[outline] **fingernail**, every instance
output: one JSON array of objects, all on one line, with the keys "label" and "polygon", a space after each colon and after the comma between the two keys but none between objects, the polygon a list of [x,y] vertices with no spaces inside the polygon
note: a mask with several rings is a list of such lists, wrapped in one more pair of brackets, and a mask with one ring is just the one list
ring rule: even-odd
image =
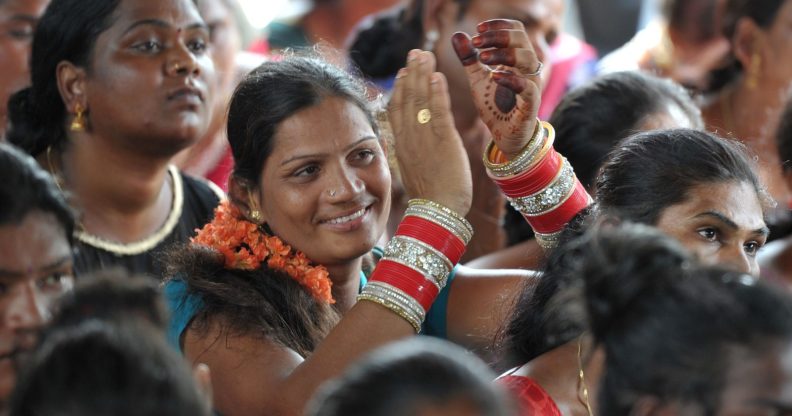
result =
[{"label": "fingernail", "polygon": [[476,35],[472,38],[472,42],[474,46],[479,47],[482,45],[483,41],[483,40],[480,35]]},{"label": "fingernail", "polygon": [[402,78],[407,75],[407,71],[406,68],[401,68],[397,73],[396,78]]},{"label": "fingernail", "polygon": [[433,86],[437,86],[440,80],[440,78],[439,74],[435,73],[431,75],[430,82]]},{"label": "fingernail", "polygon": [[417,52],[415,50],[411,50],[408,54],[408,62],[415,60]]},{"label": "fingernail", "polygon": [[419,62],[422,64],[426,64],[428,61],[428,54],[425,52],[423,52],[419,54]]},{"label": "fingernail", "polygon": [[492,57],[492,53],[488,51],[486,51],[480,53],[479,58],[483,61],[489,61]]}]

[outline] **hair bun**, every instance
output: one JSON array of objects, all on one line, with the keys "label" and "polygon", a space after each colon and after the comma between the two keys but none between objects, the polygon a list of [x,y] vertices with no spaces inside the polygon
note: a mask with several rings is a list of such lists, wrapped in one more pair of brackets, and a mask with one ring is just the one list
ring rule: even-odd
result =
[{"label": "hair bun", "polygon": [[686,250],[679,244],[653,227],[639,224],[626,223],[617,225],[603,224],[596,226],[585,235],[569,244],[567,258],[575,272],[584,279],[585,307],[588,314],[590,328],[596,338],[602,340],[609,330],[622,325],[625,319],[640,316],[640,311],[636,307],[640,305],[643,297],[666,290],[672,283],[683,275],[683,269],[690,258]]},{"label": "hair bun", "polygon": [[44,141],[44,132],[39,126],[43,125],[38,115],[39,112],[33,99],[32,87],[28,87],[15,93],[9,98],[8,107],[8,111],[9,129],[7,137],[8,141],[32,155],[36,155],[46,149],[46,145],[41,145]]},{"label": "hair bun", "polygon": [[349,49],[351,59],[364,75],[369,78],[384,78],[392,76],[404,65],[407,54],[410,50],[419,47],[423,36],[420,18],[414,17],[404,22],[405,10],[400,13],[378,16],[369,27],[360,31]]}]

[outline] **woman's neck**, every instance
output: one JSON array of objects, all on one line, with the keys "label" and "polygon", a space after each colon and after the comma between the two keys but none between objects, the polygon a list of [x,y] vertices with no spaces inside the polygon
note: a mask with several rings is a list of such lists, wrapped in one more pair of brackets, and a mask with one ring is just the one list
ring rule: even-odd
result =
[{"label": "woman's neck", "polygon": [[60,155],[49,154],[48,162],[57,159],[54,166],[47,166],[61,176],[65,186],[75,197],[75,201],[83,213],[82,224],[85,231],[111,241],[126,243],[142,240],[157,231],[165,221],[171,209],[173,196],[172,187],[167,179],[168,157],[155,158],[150,155],[136,155],[122,149],[114,148],[107,139],[81,135],[69,139],[69,144]]},{"label": "woman's neck", "polygon": [[360,275],[362,268],[362,256],[348,263],[335,265],[326,266],[333,284],[332,289],[332,293],[336,303],[336,307],[342,314],[345,313],[354,306],[360,289],[361,280]]}]

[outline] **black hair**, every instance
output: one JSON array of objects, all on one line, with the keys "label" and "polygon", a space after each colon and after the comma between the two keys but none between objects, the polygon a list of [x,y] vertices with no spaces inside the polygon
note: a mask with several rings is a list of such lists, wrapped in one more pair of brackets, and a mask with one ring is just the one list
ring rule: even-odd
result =
[{"label": "black hair", "polygon": [[619,219],[653,225],[657,222],[662,211],[668,207],[685,201],[690,190],[696,186],[733,181],[748,183],[753,187],[763,204],[769,203],[769,199],[754,169],[754,164],[748,159],[744,145],[703,131],[690,129],[673,129],[640,133],[623,142],[610,156],[608,161],[604,164],[596,183],[595,199],[599,210]]},{"label": "black hair", "polygon": [[422,414],[421,409],[429,408],[438,410],[453,403],[462,402],[482,416],[502,416],[514,414],[498,385],[491,383],[494,376],[484,363],[467,351],[448,342],[428,337],[418,337],[388,345],[374,352],[350,369],[339,379],[326,384],[315,396],[307,414],[313,416],[366,415],[375,416],[393,416],[411,414]]},{"label": "black hair", "polygon": [[[553,112],[550,122],[556,129],[555,149],[568,159],[581,183],[588,189],[593,189],[597,173],[611,151],[625,138],[639,131],[642,123],[659,114],[668,113],[670,107],[676,107],[688,118],[692,127],[703,128],[700,112],[687,93],[682,87],[670,80],[663,79],[636,71],[611,73],[599,77],[567,94]],[[521,215],[512,209],[508,209],[505,224],[510,246],[532,237],[532,233]]]},{"label": "black hair", "polygon": [[[349,49],[350,57],[353,62],[368,79],[386,78],[395,75],[398,70],[405,65],[407,55],[410,50],[423,47],[424,34],[423,29],[423,16],[424,0],[413,0],[402,8],[375,16],[369,27],[359,32]],[[460,5],[459,19],[463,16],[472,0],[454,0]]]},{"label": "black hair", "polygon": [[668,107],[675,106],[688,118],[693,128],[703,128],[700,112],[685,90],[676,83],[637,71],[613,73],[599,77],[585,85],[572,91],[564,97],[552,114],[550,122],[556,129],[556,139],[553,147],[570,161],[579,179],[588,189],[592,189],[599,169],[611,151],[621,140],[638,132],[641,124],[654,116],[668,112]]},{"label": "black hair", "polygon": [[33,158],[8,144],[0,143],[0,201],[0,225],[19,224],[32,212],[37,211],[52,214],[63,228],[66,237],[70,244],[73,242],[73,234],[75,227],[75,215],[51,175],[41,169]]},{"label": "black hair", "polygon": [[158,283],[145,276],[133,275],[122,269],[104,269],[80,277],[73,290],[61,297],[55,309],[54,316],[48,328],[55,328],[78,325],[85,321],[93,319],[110,322],[122,322],[133,317],[140,318],[164,332],[168,324],[168,314]]},{"label": "black hair", "polygon": [[[743,18],[748,18],[752,20],[760,27],[766,29],[772,25],[779,11],[785,0],[727,0],[724,10],[722,26],[723,35],[732,43],[738,22]],[[731,83],[741,75],[743,71],[742,65],[732,54],[727,63],[711,72],[711,82],[710,89],[713,91],[718,91]]]},{"label": "black hair", "polygon": [[778,151],[783,170],[785,173],[792,170],[792,99],[788,99],[780,119],[779,125],[777,129],[776,138]]},{"label": "black hair", "polygon": [[38,155],[50,146],[61,148],[66,137],[65,127],[66,109],[59,91],[56,76],[56,68],[62,62],[67,61],[90,70],[90,61],[95,43],[100,34],[110,27],[114,19],[114,13],[122,0],[53,0],[37,24],[33,40],[30,69],[31,73],[31,86],[16,93],[10,98],[8,107],[10,126],[8,140],[33,155]]},{"label": "black hair", "polygon": [[263,166],[272,150],[274,138],[281,123],[299,111],[318,104],[328,97],[339,97],[350,101],[363,110],[373,128],[377,131],[377,125],[366,92],[365,85],[341,69],[316,57],[288,56],[281,60],[266,62],[251,72],[237,87],[230,102],[227,126],[227,135],[235,161],[234,176],[245,180],[252,184],[258,184]]},{"label": "black hair", "polygon": [[583,304],[594,341],[604,348],[606,360],[604,376],[601,380],[598,413],[617,416],[630,414],[641,398],[654,398],[665,404],[674,403],[699,409],[702,414],[718,414],[730,368],[739,360],[764,356],[770,348],[792,342],[792,297],[748,275],[694,264],[678,242],[649,227],[629,225],[599,227],[566,246],[569,269],[583,282]]},{"label": "black hair", "polygon": [[190,324],[190,328],[196,330],[201,337],[207,334],[214,320],[221,319],[223,331],[222,337],[257,335],[290,349],[304,357],[308,357],[340,319],[340,314],[332,305],[314,299],[298,282],[282,272],[268,269],[265,265],[255,270],[225,269],[222,255],[196,244],[172,249],[167,256],[167,275],[183,281],[187,287],[187,294],[200,297],[203,305]]},{"label": "black hair", "polygon": [[[603,217],[650,225],[655,225],[662,211],[671,206],[685,201],[691,189],[697,186],[731,181],[748,183],[756,190],[761,202],[771,201],[762,187],[742,144],[702,131],[687,129],[672,129],[641,133],[627,139],[613,151],[601,169],[596,185],[595,205],[579,213],[564,230],[563,241],[571,240],[580,235],[598,218]],[[563,287],[570,273],[564,266],[563,253],[555,250],[549,254],[542,278],[535,286],[526,286],[515,304],[511,319],[504,327],[499,340],[503,366],[522,364],[573,339],[582,332],[582,327],[571,324],[563,328],[551,328],[547,322],[555,319],[548,307],[549,302]]]},{"label": "black hair", "polygon": [[164,341],[164,337],[149,326],[115,325],[97,321],[89,321],[77,326],[64,328],[47,336],[23,370],[11,399],[10,416],[96,416],[101,415],[142,416],[174,415],[206,416],[210,414],[209,406],[199,391],[183,358]]}]

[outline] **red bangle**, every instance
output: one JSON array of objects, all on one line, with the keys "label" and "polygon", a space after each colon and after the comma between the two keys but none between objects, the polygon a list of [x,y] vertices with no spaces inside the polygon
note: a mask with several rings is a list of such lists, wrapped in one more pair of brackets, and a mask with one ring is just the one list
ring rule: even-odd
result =
[{"label": "red bangle", "polygon": [[413,298],[423,307],[424,311],[428,311],[437,296],[439,292],[439,288],[419,272],[409,267],[393,261],[383,259],[377,265],[369,280],[383,282],[401,290],[407,295]]},{"label": "red bangle", "polygon": [[406,215],[398,227],[395,235],[414,238],[423,242],[429,245],[445,255],[452,264],[458,263],[465,251],[466,247],[462,240],[445,228],[433,222],[417,216]]},{"label": "red bangle", "polygon": [[563,159],[553,148],[534,168],[513,177],[505,178],[493,178],[496,183],[506,195],[512,198],[527,196],[540,191],[552,182],[561,167]]},{"label": "red bangle", "polygon": [[574,189],[569,197],[555,209],[542,215],[536,216],[524,216],[534,231],[543,234],[549,234],[559,231],[579,212],[590,204],[591,199],[584,187],[576,177]]}]

